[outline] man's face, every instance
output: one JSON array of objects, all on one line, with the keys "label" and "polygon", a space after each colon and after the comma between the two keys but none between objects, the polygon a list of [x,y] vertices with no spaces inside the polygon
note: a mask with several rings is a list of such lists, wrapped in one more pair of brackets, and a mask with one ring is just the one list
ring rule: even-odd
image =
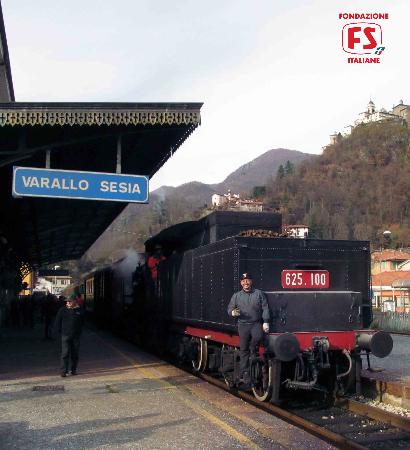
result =
[{"label": "man's face", "polygon": [[75,307],[76,305],[76,300],[70,300],[66,302],[66,307],[69,309],[71,309]]},{"label": "man's face", "polygon": [[248,278],[246,278],[240,281],[240,283],[242,288],[245,292],[249,292],[251,290],[252,284],[252,280]]}]

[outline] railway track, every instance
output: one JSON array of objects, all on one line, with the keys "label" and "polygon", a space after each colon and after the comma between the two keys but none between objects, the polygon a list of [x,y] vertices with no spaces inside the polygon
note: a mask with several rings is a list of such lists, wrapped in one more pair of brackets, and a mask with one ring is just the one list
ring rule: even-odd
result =
[{"label": "railway track", "polygon": [[349,399],[340,400],[334,406],[326,407],[303,407],[302,404],[290,406],[285,409],[269,403],[263,403],[256,400],[252,394],[242,391],[229,389],[224,382],[208,375],[195,373],[195,375],[216,386],[227,391],[249,403],[290,423],[322,439],[339,448],[346,449],[397,450],[410,449],[410,420],[389,412]]}]

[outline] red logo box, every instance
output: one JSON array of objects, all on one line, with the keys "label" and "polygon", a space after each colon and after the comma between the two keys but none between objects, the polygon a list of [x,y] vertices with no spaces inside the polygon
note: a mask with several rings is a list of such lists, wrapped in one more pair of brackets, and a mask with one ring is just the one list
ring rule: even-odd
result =
[{"label": "red logo box", "polygon": [[359,22],[355,23],[349,23],[344,26],[342,32],[342,46],[344,51],[348,53],[361,55],[374,53],[375,47],[382,45],[382,29],[380,25],[375,23]]}]

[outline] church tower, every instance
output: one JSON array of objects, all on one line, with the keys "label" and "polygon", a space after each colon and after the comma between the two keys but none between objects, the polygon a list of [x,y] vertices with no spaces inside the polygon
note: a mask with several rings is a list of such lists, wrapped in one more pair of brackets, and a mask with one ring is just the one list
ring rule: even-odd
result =
[{"label": "church tower", "polygon": [[376,112],[375,107],[375,105],[371,99],[370,100],[367,107],[367,112],[370,114],[374,114]]}]

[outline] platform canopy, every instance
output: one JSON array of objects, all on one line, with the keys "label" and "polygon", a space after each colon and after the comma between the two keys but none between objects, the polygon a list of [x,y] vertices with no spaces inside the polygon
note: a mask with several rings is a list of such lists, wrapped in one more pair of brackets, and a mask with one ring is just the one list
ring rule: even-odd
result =
[{"label": "platform canopy", "polygon": [[5,28],[0,0],[0,268],[38,267],[60,261],[80,258],[127,204],[122,202],[28,197],[16,198],[12,197],[13,166],[78,171],[117,173],[146,176],[150,179],[201,122],[200,109],[203,103],[23,103],[15,102],[14,90]]},{"label": "platform canopy", "polygon": [[0,232],[4,235],[21,258],[34,266],[38,266],[80,257],[124,208],[126,203],[99,201],[27,197],[12,198],[12,174],[13,166],[44,168],[48,165],[52,169],[114,173],[120,169],[121,173],[152,176],[179,147],[199,124],[201,103],[26,103],[10,102],[0,104]]}]

